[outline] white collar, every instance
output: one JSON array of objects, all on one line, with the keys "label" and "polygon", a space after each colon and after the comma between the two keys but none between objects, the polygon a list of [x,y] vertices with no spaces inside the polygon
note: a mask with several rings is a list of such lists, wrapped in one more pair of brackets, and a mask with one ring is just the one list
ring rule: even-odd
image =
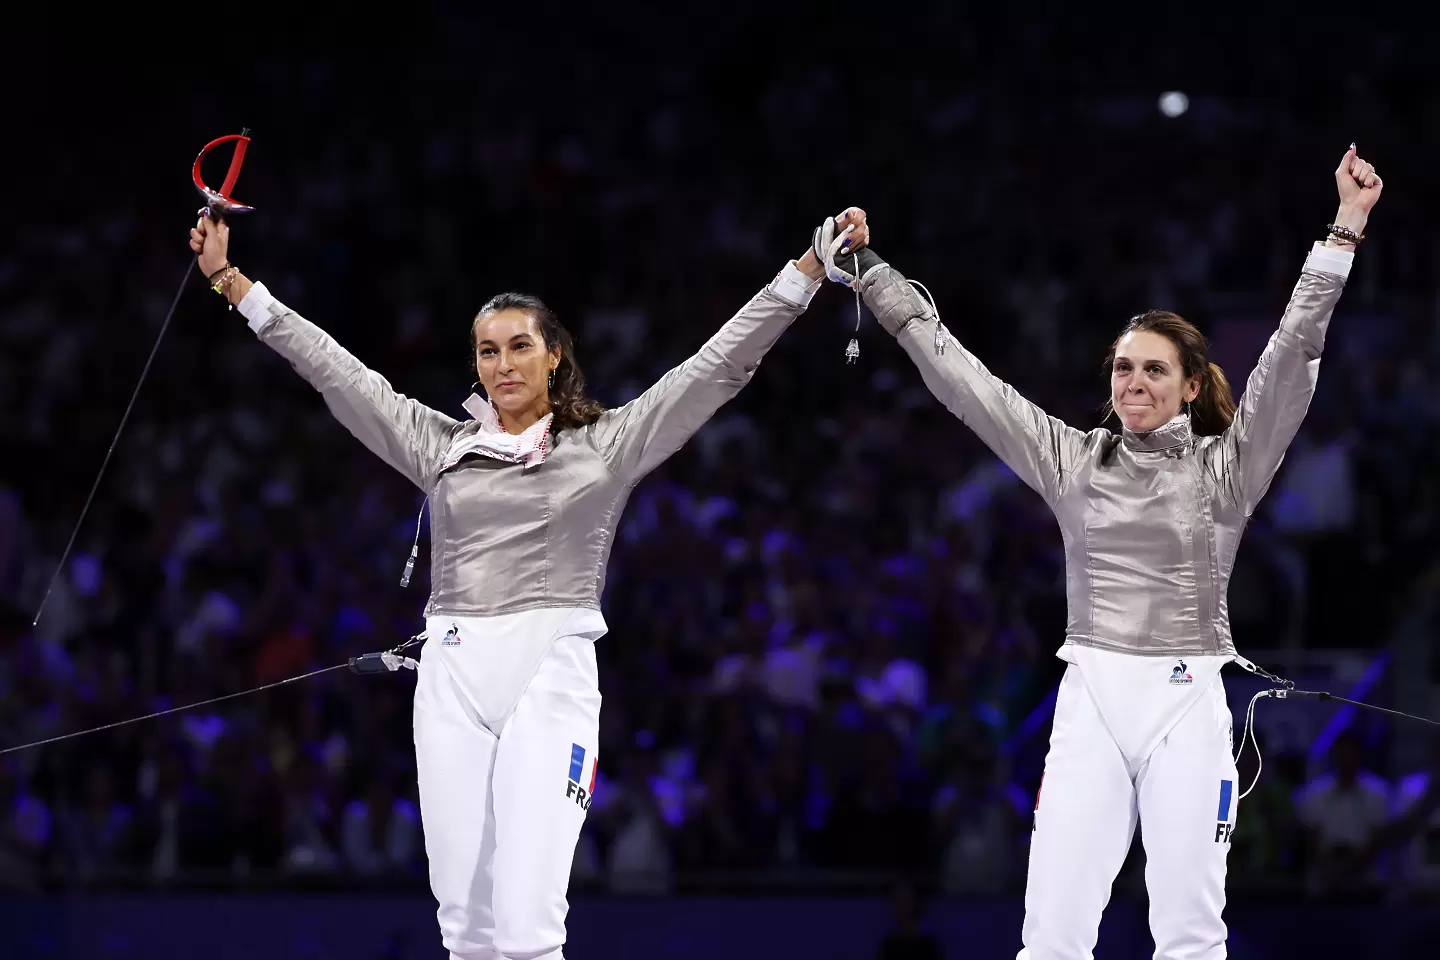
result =
[{"label": "white collar", "polygon": [[477,433],[459,438],[449,448],[441,469],[447,469],[468,453],[476,453],[504,461],[521,463],[527,467],[543,463],[548,452],[548,439],[553,413],[546,415],[517,436],[505,431],[492,404],[476,394],[472,394],[462,405],[481,427]]}]

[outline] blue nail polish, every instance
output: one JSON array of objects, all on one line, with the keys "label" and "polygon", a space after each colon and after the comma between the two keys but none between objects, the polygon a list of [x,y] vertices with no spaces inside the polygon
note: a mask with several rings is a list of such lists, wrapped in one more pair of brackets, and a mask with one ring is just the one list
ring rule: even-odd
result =
[{"label": "blue nail polish", "polygon": [[1350,145],[1350,149],[1353,150],[1356,148],[1356,145],[1353,141]]},{"label": "blue nail polish", "polygon": [[842,244],[842,249],[846,248],[850,245],[851,241],[850,239],[846,239]]}]

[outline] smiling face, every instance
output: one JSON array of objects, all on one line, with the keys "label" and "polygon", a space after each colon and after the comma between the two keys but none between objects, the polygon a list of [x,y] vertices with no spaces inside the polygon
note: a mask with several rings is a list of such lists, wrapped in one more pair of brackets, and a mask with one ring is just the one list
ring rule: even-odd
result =
[{"label": "smiling face", "polygon": [[1199,392],[1202,377],[1198,374],[1185,378],[1177,347],[1171,339],[1159,333],[1144,329],[1127,332],[1118,342],[1111,370],[1112,404],[1124,427],[1134,433],[1144,433],[1158,428],[1180,413],[1183,404],[1194,400]]},{"label": "smiling face", "polygon": [[545,342],[536,319],[529,312],[508,308],[482,314],[475,320],[476,366],[478,375],[487,395],[501,413],[518,419],[530,412],[542,417],[549,408],[548,376],[560,363],[560,346],[549,347]]}]

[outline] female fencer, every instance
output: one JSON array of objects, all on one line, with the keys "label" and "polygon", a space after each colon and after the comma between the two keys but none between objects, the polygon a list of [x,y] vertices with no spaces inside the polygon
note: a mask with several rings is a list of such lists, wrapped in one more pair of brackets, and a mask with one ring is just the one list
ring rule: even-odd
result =
[{"label": "female fencer", "polygon": [[1238,800],[1230,713],[1220,675],[1223,664],[1239,659],[1229,631],[1226,591],[1241,534],[1274,476],[1307,411],[1315,387],[1327,328],[1382,184],[1372,165],[1357,157],[1353,144],[1334,173],[1341,203],[1326,239],[1310,249],[1293,294],[1237,404],[1197,329],[1172,312],[1152,311],[1131,319],[1109,350],[1110,403],[1122,429],[1077,430],[1043,412],[994,375],[956,341],[915,287],[869,249],[826,266],[831,277],[854,284],[883,328],[896,337],[934,395],[1051,507],[1061,527],[1066,559],[1068,626],[1059,657],[1068,662],[1058,694],[1050,743],[1035,810],[1019,960],[1090,960],[1113,881],[1127,856],[1137,822],[1142,823],[1155,960],[1218,960],[1226,955],[1225,870]]},{"label": "female fencer", "polygon": [[[635,484],[670,456],[749,381],[767,351],[807,306],[824,277],[813,247],[787,265],[691,357],[629,403],[607,412],[587,397],[569,336],[540,299],[505,293],[486,302],[469,326],[475,365],[488,400],[472,395],[464,406],[473,419],[459,421],[400,394],[320,329],[228,264],[228,226],[203,216],[189,237],[200,270],[218,293],[241,312],[258,338],[286,359],[321,395],[336,419],[362,443],[427,494],[431,517],[432,591],[425,609],[425,639],[414,704],[414,728],[423,830],[443,944],[454,960],[549,960],[562,957],[572,859],[595,779],[600,705],[594,642],[608,631],[600,609],[609,553],[621,513]],[[868,237],[864,211],[852,207],[819,229],[838,248],[863,246]]]}]

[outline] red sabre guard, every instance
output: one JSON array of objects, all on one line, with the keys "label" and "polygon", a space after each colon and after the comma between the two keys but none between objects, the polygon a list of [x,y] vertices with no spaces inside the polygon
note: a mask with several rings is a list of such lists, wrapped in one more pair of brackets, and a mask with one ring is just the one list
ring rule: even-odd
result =
[{"label": "red sabre guard", "polygon": [[[234,200],[230,195],[238,178],[250,140],[249,129],[245,127],[241,134],[224,136],[208,143],[200,152],[193,165],[192,178],[195,186],[207,204],[198,212],[202,216],[210,216],[218,221],[227,214],[252,212],[254,208]],[[206,156],[218,146],[232,141],[236,143],[228,171],[219,191],[209,188],[204,182],[202,175],[202,164]]]}]

